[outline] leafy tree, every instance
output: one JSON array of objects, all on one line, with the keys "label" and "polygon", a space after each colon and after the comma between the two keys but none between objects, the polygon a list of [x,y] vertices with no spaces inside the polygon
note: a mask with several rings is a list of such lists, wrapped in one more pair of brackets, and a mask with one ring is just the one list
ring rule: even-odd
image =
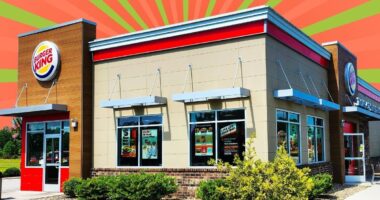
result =
[{"label": "leafy tree", "polygon": [[0,149],[3,149],[5,145],[7,142],[12,140],[12,131],[7,127],[6,127],[0,130]]},{"label": "leafy tree", "polygon": [[11,140],[7,142],[4,146],[3,151],[2,149],[3,155],[3,157],[8,159],[9,158],[14,158],[18,156],[19,150],[17,145],[17,141],[11,141]]}]

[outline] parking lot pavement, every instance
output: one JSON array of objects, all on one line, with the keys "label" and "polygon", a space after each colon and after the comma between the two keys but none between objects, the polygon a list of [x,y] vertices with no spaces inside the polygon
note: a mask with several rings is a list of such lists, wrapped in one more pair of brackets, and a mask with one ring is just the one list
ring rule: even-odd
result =
[{"label": "parking lot pavement", "polygon": [[28,191],[20,191],[20,178],[18,177],[14,177],[10,178],[3,178],[2,181],[2,200],[19,199],[35,199],[53,196],[60,195],[61,193],[42,192]]},{"label": "parking lot pavement", "polygon": [[362,191],[358,192],[347,198],[345,199],[348,200],[376,200],[380,199],[380,183],[377,183],[370,186],[370,187]]}]

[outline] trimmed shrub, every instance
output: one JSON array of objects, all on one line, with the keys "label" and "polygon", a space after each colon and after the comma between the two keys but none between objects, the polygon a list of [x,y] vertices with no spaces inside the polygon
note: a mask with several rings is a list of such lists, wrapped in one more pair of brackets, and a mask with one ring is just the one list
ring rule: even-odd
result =
[{"label": "trimmed shrub", "polygon": [[76,197],[75,192],[75,190],[82,181],[82,179],[78,178],[71,178],[71,179],[64,182],[63,190],[64,194],[72,198],[75,197]]},{"label": "trimmed shrub", "polygon": [[6,169],[3,173],[3,177],[7,177],[20,176],[20,171],[19,169],[15,167],[13,167]]},{"label": "trimmed shrub", "polygon": [[223,192],[218,189],[219,188],[227,185],[227,184],[226,180],[222,179],[212,179],[214,180],[201,181],[199,187],[196,192],[196,197],[201,199],[204,200],[224,200],[225,198]]},{"label": "trimmed shrub", "polygon": [[173,193],[177,190],[177,185],[174,178],[165,175],[161,173],[157,174],[148,174],[142,173],[140,174],[134,174],[114,176],[105,176],[97,177],[90,179],[82,180],[80,184],[77,185],[74,194],[80,199],[119,199],[142,200],[159,200],[164,196]]},{"label": "trimmed shrub", "polygon": [[110,186],[108,185],[110,184],[112,179],[110,177],[106,176],[102,176],[100,177],[92,178],[83,180],[76,188],[75,190],[75,194],[78,198],[79,199],[88,199],[90,200],[95,199],[93,200],[100,199],[107,199],[109,191]]},{"label": "trimmed shrub", "polygon": [[117,184],[112,184],[109,192],[109,199],[120,199],[143,200],[159,200],[164,196],[173,193],[177,190],[177,185],[174,178],[169,177],[162,173],[154,174],[148,174],[142,173],[138,174],[120,175],[115,180]]},{"label": "trimmed shrub", "polygon": [[331,189],[333,185],[332,181],[332,177],[330,174],[326,173],[321,173],[323,174],[318,174],[311,177],[312,180],[314,184],[314,187],[312,191],[311,190],[310,198],[316,198],[317,196],[327,192]]}]

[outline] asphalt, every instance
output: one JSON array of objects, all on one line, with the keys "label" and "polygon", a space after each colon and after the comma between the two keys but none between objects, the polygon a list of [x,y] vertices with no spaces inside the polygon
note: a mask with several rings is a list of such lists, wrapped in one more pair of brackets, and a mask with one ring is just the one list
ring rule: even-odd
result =
[{"label": "asphalt", "polygon": [[62,193],[41,192],[29,191],[20,191],[20,178],[18,177],[15,177],[11,178],[3,178],[2,181],[2,190],[1,199],[4,200],[18,199],[22,200],[26,199],[30,200],[31,199],[36,199],[54,196],[61,195]]}]

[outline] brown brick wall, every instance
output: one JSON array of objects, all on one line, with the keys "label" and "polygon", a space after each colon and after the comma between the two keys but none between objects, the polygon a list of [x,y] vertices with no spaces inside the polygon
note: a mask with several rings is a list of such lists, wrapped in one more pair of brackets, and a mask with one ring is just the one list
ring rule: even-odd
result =
[{"label": "brown brick wall", "polygon": [[307,167],[311,169],[310,175],[313,175],[321,173],[328,173],[332,175],[333,173],[333,168],[332,163],[328,162],[324,162],[322,163],[313,164],[303,165],[299,166],[299,168],[303,168]]},{"label": "brown brick wall", "polygon": [[168,197],[170,199],[194,199],[196,190],[199,185],[200,181],[210,179],[214,179],[223,177],[227,175],[227,173],[223,171],[219,170],[215,168],[209,169],[185,168],[124,168],[97,168],[92,170],[92,176],[113,175],[127,174],[144,172],[147,173],[163,173],[169,176],[175,177],[179,186],[178,191],[174,194]]},{"label": "brown brick wall", "polygon": [[[202,180],[221,178],[226,176],[227,172],[219,170],[215,168],[208,169],[186,168],[97,168],[92,170],[92,175],[93,177],[105,175],[115,175],[137,173],[143,172],[148,173],[164,173],[169,176],[175,177],[179,186],[178,191],[174,194],[168,197],[168,199],[194,199],[196,190]],[[321,163],[309,165],[303,165],[298,167],[300,168],[309,167],[311,170],[311,176],[320,173],[327,173],[332,174],[332,165],[329,161],[324,163]]]}]

